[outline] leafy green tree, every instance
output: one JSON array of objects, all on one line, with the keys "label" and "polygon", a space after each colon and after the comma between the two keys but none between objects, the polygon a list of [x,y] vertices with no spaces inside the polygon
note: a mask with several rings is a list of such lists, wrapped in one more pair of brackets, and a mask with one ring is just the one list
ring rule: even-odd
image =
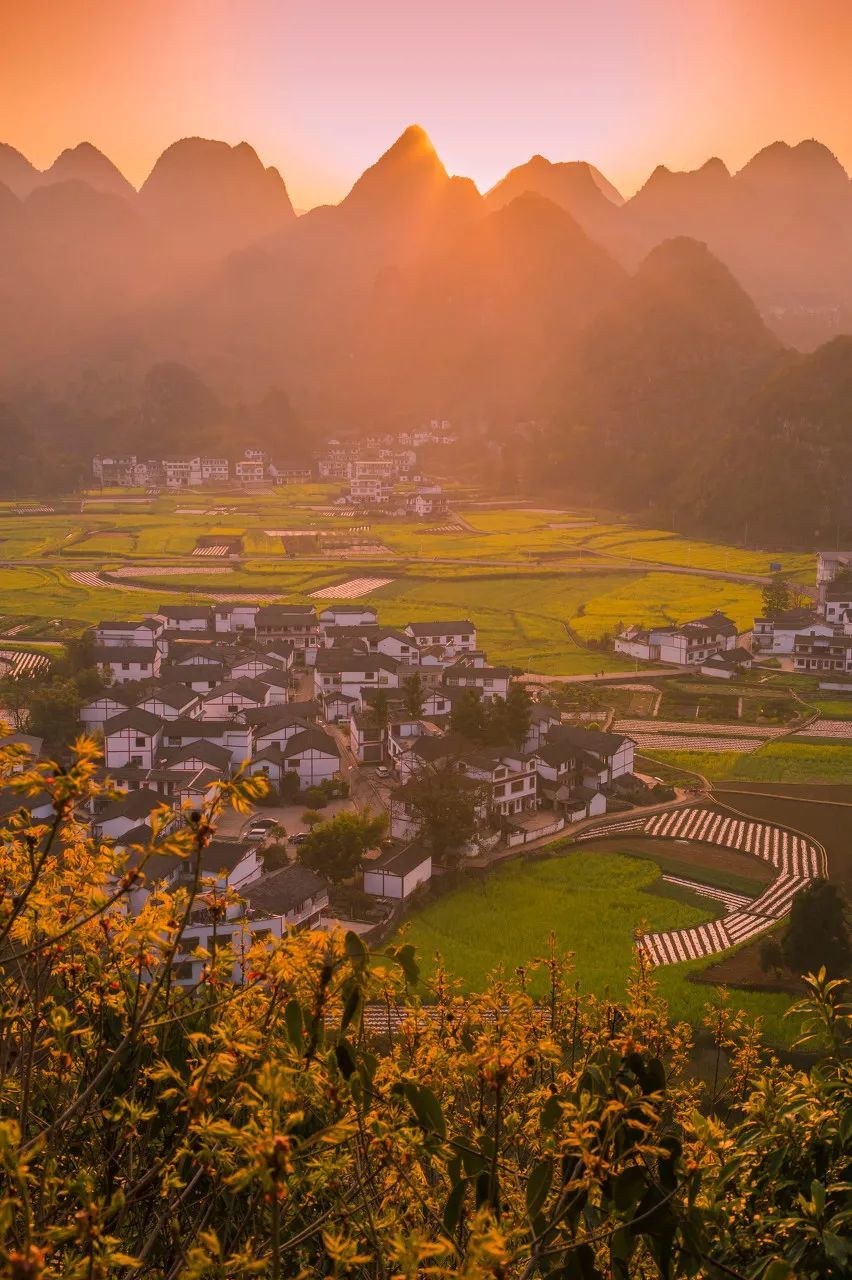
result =
[{"label": "leafy green tree", "polygon": [[302,813],[301,818],[304,825],[311,829],[323,822],[323,815],[315,809],[307,809]]},{"label": "leafy green tree", "polygon": [[471,689],[466,689],[452,704],[450,724],[453,731],[462,735],[474,743],[482,740],[485,722],[484,711],[480,695]]},{"label": "leafy green tree", "polygon": [[27,728],[29,721],[29,706],[33,683],[25,677],[19,678],[7,675],[0,678],[0,719],[6,719],[13,729],[20,731]]},{"label": "leafy green tree", "polygon": [[520,750],[527,737],[530,727],[532,707],[532,701],[524,685],[514,681],[509,688],[504,707],[504,716],[506,736],[508,740],[515,748]]},{"label": "leafy green tree", "polygon": [[29,732],[42,738],[49,748],[56,749],[69,743],[81,733],[79,714],[83,700],[75,680],[58,678],[44,684],[35,683],[30,693],[29,706]]},{"label": "leafy green tree", "polygon": [[790,607],[791,590],[788,580],[780,574],[775,573],[769,583],[763,587],[761,594],[762,602],[763,616],[770,619],[775,618]]},{"label": "leafy green tree", "polygon": [[405,784],[405,800],[413,815],[421,838],[427,842],[434,855],[440,859],[454,854],[475,835],[481,826],[481,814],[488,797],[485,788],[462,772],[455,761],[449,760],[422,769]]},{"label": "leafy green tree", "polygon": [[402,683],[405,713],[412,718],[421,716],[426,696],[426,691],[419,672],[416,671]]},{"label": "leafy green tree", "polygon": [[370,702],[370,718],[373,724],[380,730],[384,730],[388,727],[390,711],[388,695],[384,689],[378,688]]},{"label": "leafy green tree", "polygon": [[366,850],[376,845],[382,839],[387,827],[386,814],[373,814],[368,810],[360,812],[343,812],[327,822],[313,827],[308,838],[300,847],[300,858],[302,862],[327,879],[336,884],[351,876],[357,869]]},{"label": "leafy green tree", "polygon": [[268,874],[289,865],[290,860],[286,844],[282,841],[277,841],[263,847],[261,853],[264,873]]},{"label": "leafy green tree", "polygon": [[788,922],[781,939],[781,953],[787,968],[796,973],[816,973],[823,967],[831,977],[843,977],[848,975],[852,961],[852,945],[846,904],[841,891],[836,884],[823,880],[813,880],[793,901]]}]

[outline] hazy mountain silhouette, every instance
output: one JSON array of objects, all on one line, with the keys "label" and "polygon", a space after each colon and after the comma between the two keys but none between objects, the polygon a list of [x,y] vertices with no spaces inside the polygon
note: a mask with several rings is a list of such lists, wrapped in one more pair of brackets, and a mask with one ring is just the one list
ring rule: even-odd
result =
[{"label": "hazy mountain silhouette", "polygon": [[39,172],[24,155],[8,144],[0,142],[0,182],[7,187],[20,198],[26,196],[38,182]]},{"label": "hazy mountain silhouette", "polygon": [[526,163],[513,169],[485,194],[485,202],[489,210],[499,209],[518,197],[530,193],[544,197],[566,210],[591,237],[607,241],[620,234],[621,226],[617,211],[625,201],[613,185],[592,165],[585,162],[552,163],[540,155],[535,155]]},{"label": "hazy mountain silhouette", "polygon": [[515,416],[531,403],[539,403],[580,330],[618,291],[625,275],[621,268],[585,234],[569,213],[537,195],[526,194],[498,211],[467,224],[452,241],[434,249],[404,271],[386,274],[375,290],[363,324],[357,362],[363,399],[377,411],[376,388],[394,413],[427,414],[431,405],[454,406],[454,411],[496,413],[503,418]]},{"label": "hazy mountain silhouette", "polygon": [[[408,421],[436,414],[511,431],[518,420],[539,420],[541,486],[574,477],[589,491],[630,508],[682,509],[706,522],[727,517],[718,482],[732,456],[738,457],[738,493],[747,493],[790,408],[804,473],[819,478],[846,459],[839,426],[847,397],[842,341],[804,357],[785,349],[777,335],[807,347],[852,323],[852,184],[834,155],[819,143],[771,144],[734,175],[717,158],[686,174],[658,167],[637,194],[625,202],[593,165],[531,158],[482,196],[469,178],[450,176],[424,131],[413,125],[357,180],[343,201],[296,217],[280,173],[264,166],[252,148],[191,137],[166,149],[137,195],[108,158],[86,143],[66,151],[42,174],[12,147],[0,146],[0,394],[35,439],[33,458],[57,458],[56,477],[99,442],[223,448],[250,433],[290,440],[297,417],[322,430]],[[829,483],[819,519],[827,520],[840,499]],[[813,502],[796,506],[805,522],[818,518]],[[773,518],[768,497],[759,519]]]},{"label": "hazy mountain silhouette", "polygon": [[275,167],[264,168],[253,148],[244,142],[235,146],[200,138],[187,138],[174,143],[160,156],[139,192],[139,207],[175,249],[190,258],[212,258],[232,252],[286,229],[296,218],[283,180]]},{"label": "hazy mountain silhouette", "polygon": [[40,177],[38,185],[70,181],[80,181],[103,193],[120,196],[133,200],[136,196],[135,189],[108,158],[90,143],[83,142],[74,147],[63,151],[49,168]]}]

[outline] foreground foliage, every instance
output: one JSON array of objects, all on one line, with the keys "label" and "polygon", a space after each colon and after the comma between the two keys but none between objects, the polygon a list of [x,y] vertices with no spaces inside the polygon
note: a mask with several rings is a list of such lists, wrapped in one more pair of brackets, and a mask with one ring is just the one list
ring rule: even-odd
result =
[{"label": "foreground foliage", "polygon": [[701,1088],[687,1074],[688,1029],[672,1023],[648,973],[635,969],[626,999],[617,1004],[580,993],[567,961],[553,951],[533,965],[547,974],[547,999],[531,999],[527,971],[462,1002],[450,977],[439,970],[424,994],[411,945],[370,953],[355,935],[302,934],[253,946],[244,986],[234,987],[227,947],[210,954],[196,989],[177,988],[171,961],[196,896],[219,919],[228,905],[222,893],[200,877],[200,856],[222,802],[246,808],[256,781],[240,780],[156,848],[186,860],[185,887],[171,894],[155,888],[136,917],[122,910],[154,866],[146,849],[127,859],[87,839],[74,814],[103,793],[90,747],[82,744],[69,770],[27,765],[17,747],[1,755],[8,781],[25,796],[46,786],[53,796],[54,818],[39,826],[24,811],[7,820],[0,845],[0,1030],[0,1266],[12,1277],[168,1277],[176,1279],[302,1276],[512,1278],[618,1276],[839,1277],[848,1273],[849,1019],[840,984],[813,977],[799,1010],[805,1042],[823,1055],[810,1072],[783,1065],[762,1051],[756,1030],[722,1003],[707,1016],[723,1064],[711,1088]]}]

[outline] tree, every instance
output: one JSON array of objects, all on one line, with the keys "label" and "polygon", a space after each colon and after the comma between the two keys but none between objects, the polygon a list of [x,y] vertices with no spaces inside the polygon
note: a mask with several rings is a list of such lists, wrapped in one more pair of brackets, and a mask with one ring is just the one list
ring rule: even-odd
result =
[{"label": "tree", "polygon": [[72,679],[54,679],[46,684],[33,683],[29,703],[29,732],[44,739],[45,744],[54,749],[67,745],[81,733],[79,717],[82,700],[78,687]]},{"label": "tree", "polygon": [[787,579],[782,575],[777,573],[772,575],[770,581],[762,590],[762,600],[763,616],[770,619],[775,618],[790,607],[790,586]]},{"label": "tree", "polygon": [[286,844],[282,841],[277,841],[264,847],[261,852],[264,873],[268,874],[289,865],[290,859]]},{"label": "tree", "polygon": [[460,734],[473,742],[481,741],[485,720],[483,706],[479,694],[472,689],[467,689],[452,703],[450,722],[453,731]]},{"label": "tree", "polygon": [[375,692],[370,702],[370,717],[372,722],[379,730],[384,731],[388,725],[390,712],[388,695],[384,689],[378,688]]},{"label": "tree", "polygon": [[343,812],[329,821],[313,827],[307,840],[301,845],[300,852],[301,861],[319,874],[336,884],[356,872],[365,851],[378,843],[386,831],[387,819],[385,813],[373,815],[368,809],[361,812]]},{"label": "tree", "polygon": [[304,825],[311,829],[323,822],[323,817],[321,813],[315,809],[307,809],[302,813],[301,818]]},{"label": "tree", "polygon": [[824,967],[829,976],[843,977],[847,975],[852,961],[852,942],[844,897],[838,886],[826,880],[813,880],[793,901],[788,922],[781,939],[781,952],[786,966],[796,974],[815,973]]},{"label": "tree", "polygon": [[18,731],[26,729],[29,721],[29,705],[33,682],[26,677],[7,675],[0,678],[0,719],[8,719],[12,728]]},{"label": "tree", "polygon": [[425,767],[410,779],[405,787],[405,802],[414,816],[420,837],[427,842],[433,853],[439,859],[455,853],[476,834],[481,825],[482,812],[487,799],[486,789],[462,772],[453,759]]},{"label": "tree", "polygon": [[524,685],[513,681],[509,688],[504,708],[504,721],[507,740],[518,750],[522,748],[529,732],[532,708],[532,701]]},{"label": "tree", "polygon": [[414,719],[418,718],[422,714],[423,706],[426,696],[426,691],[419,672],[417,670],[403,682],[404,707],[407,715]]}]

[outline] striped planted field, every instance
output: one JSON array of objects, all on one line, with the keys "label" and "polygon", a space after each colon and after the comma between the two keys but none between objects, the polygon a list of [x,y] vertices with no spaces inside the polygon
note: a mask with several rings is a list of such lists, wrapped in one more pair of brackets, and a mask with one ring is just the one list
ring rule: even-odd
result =
[{"label": "striped planted field", "polygon": [[727,912],[723,917],[688,928],[643,934],[637,941],[651,963],[657,967],[714,956],[771,928],[788,913],[794,897],[811,879],[826,875],[826,850],[815,840],[772,823],[755,821],[716,809],[694,806],[685,806],[659,814],[610,823],[581,834],[578,841],[625,835],[642,835],[659,839],[715,845],[751,855],[772,865],[780,873],[757,899],[745,902],[740,895],[727,895],[727,901],[716,890],[690,882],[690,891],[721,900]]},{"label": "striped planted field", "polygon": [[391,579],[383,578],[361,577],[333,586],[321,588],[310,593],[310,597],[314,599],[323,599],[340,600],[357,598],[368,594],[390,583]]},{"label": "striped planted field", "polygon": [[0,670],[4,674],[15,678],[32,676],[45,672],[50,665],[50,658],[41,653],[21,650],[0,650]]}]

